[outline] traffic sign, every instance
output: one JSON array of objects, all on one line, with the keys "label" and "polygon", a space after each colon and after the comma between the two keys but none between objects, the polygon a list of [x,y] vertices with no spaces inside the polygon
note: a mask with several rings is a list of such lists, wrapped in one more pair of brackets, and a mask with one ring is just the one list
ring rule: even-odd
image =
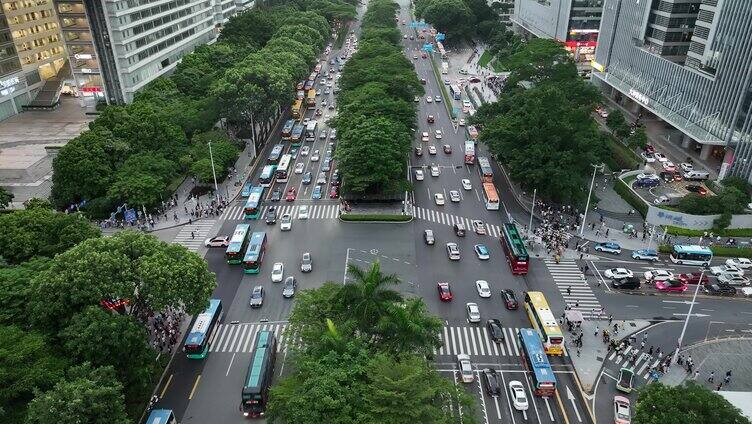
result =
[{"label": "traffic sign", "polygon": [[445,34],[443,33],[438,33],[435,35],[435,39],[438,41],[442,41],[445,40]]},{"label": "traffic sign", "polygon": [[426,52],[432,53],[434,49],[433,50],[433,45],[429,43],[427,43],[423,45],[422,50]]},{"label": "traffic sign", "polygon": [[134,209],[126,209],[124,213],[124,220],[127,222],[135,222],[136,220],[136,210]]}]

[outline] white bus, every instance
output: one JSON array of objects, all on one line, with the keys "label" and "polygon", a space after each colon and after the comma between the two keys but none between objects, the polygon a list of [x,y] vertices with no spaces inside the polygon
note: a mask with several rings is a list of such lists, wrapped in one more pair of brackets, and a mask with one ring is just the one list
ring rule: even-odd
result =
[{"label": "white bus", "polygon": [[315,141],[316,137],[317,122],[316,120],[313,120],[309,121],[306,127],[305,134],[305,140],[308,141]]},{"label": "white bus", "polygon": [[695,245],[674,245],[670,258],[673,263],[688,265],[697,265],[708,266],[712,260],[713,254],[712,250],[708,247]]},{"label": "white bus", "polygon": [[276,181],[278,183],[283,183],[288,181],[288,173],[290,165],[291,165],[292,157],[290,154],[284,154],[281,158],[279,163],[275,171]]}]

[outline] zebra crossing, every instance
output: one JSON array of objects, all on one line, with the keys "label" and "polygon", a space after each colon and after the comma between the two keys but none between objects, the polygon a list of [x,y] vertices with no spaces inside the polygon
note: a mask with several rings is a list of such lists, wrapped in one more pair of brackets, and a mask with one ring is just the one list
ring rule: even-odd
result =
[{"label": "zebra crossing", "polygon": [[[339,204],[308,204],[309,219],[335,219],[339,217],[340,213]],[[242,220],[244,205],[235,205],[226,208],[220,217],[226,220]],[[297,204],[289,204],[281,203],[276,206],[278,217],[286,213],[290,213],[293,218],[297,218],[298,211],[301,205]],[[265,216],[266,212],[270,206],[266,205],[261,207],[261,217]]]},{"label": "zebra crossing", "polygon": [[560,260],[559,264],[552,259],[544,259],[545,264],[553,278],[554,281],[566,304],[570,306],[572,310],[576,310],[581,312],[584,318],[604,318],[602,308],[594,293],[589,286],[577,263],[573,260]]},{"label": "zebra crossing", "polygon": [[[439,336],[441,340],[442,345],[439,349],[434,349],[434,355],[448,355],[453,356],[459,354],[465,354],[479,356],[521,356],[522,347],[519,344],[517,336],[519,329],[510,327],[503,328],[504,336],[504,341],[498,344],[493,341],[485,326],[445,326]],[[568,356],[565,348],[564,355]]]},{"label": "zebra crossing", "polygon": [[196,221],[191,224],[183,226],[178,234],[174,238],[173,243],[181,245],[194,252],[198,250],[202,245],[209,232],[216,222],[216,219],[208,220],[204,219],[202,220]]},{"label": "zebra crossing", "polygon": [[241,323],[239,324],[218,324],[209,341],[209,352],[244,353],[249,353],[253,351],[256,334],[260,331],[272,331],[277,339],[277,352],[286,352],[289,345],[290,345],[289,336],[285,331],[287,323]]},{"label": "zebra crossing", "polygon": [[[607,359],[612,362],[621,367],[630,368],[634,369],[635,376],[638,376],[648,380],[650,376],[649,372],[651,368],[656,368],[661,361],[653,356],[645,352],[639,352],[641,350],[630,345],[625,348],[623,352],[612,351]],[[631,358],[635,350],[639,353],[634,363],[632,363]]]},{"label": "zebra crossing", "polygon": [[[453,225],[457,223],[463,223],[467,229],[472,229],[472,219],[459,216],[431,209],[414,206],[412,212],[412,216],[419,219],[446,225]],[[493,237],[498,237],[501,233],[500,226],[486,223],[486,226],[488,234]]]}]

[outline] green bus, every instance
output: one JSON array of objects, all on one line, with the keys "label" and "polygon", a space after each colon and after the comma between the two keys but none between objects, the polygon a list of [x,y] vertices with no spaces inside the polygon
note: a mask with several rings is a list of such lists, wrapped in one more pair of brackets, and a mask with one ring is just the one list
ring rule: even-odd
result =
[{"label": "green bus", "polygon": [[266,233],[264,232],[254,232],[251,236],[248,248],[245,254],[243,261],[244,272],[251,274],[259,274],[265,252],[267,240]]},{"label": "green bus", "polygon": [[231,238],[225,254],[226,258],[228,264],[240,264],[242,261],[244,253],[248,243],[248,236],[250,228],[250,224],[238,224],[235,229]]},{"label": "green bus", "polygon": [[254,348],[241,395],[241,409],[244,417],[260,417],[264,415],[274,372],[277,345],[277,341],[274,332],[265,330],[258,332],[255,339]]}]

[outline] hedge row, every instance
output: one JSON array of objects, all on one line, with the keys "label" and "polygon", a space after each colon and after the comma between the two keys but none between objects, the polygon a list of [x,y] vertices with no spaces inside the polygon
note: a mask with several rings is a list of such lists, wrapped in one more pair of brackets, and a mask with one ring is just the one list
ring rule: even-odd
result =
[{"label": "hedge row", "polygon": [[[610,158],[614,160],[612,165],[610,162],[609,165],[614,171],[622,169],[637,169],[641,163],[636,154],[626,146],[612,137],[607,137],[609,141],[608,144],[612,154]],[[618,165],[618,169],[613,169],[613,164]]]},{"label": "hedge row", "polygon": [[[720,230],[714,229],[712,230],[714,235],[719,235],[723,237],[752,237],[752,228],[741,228],[737,229],[724,229]],[[672,226],[668,226],[667,234],[670,234],[679,236],[698,237],[702,236],[710,230],[698,230],[686,229]]]},{"label": "hedge row", "polygon": [[638,196],[633,192],[627,184],[621,178],[617,178],[614,190],[637,211],[644,217],[647,215],[648,205]]}]

